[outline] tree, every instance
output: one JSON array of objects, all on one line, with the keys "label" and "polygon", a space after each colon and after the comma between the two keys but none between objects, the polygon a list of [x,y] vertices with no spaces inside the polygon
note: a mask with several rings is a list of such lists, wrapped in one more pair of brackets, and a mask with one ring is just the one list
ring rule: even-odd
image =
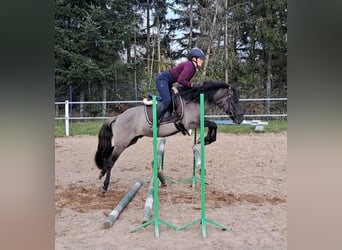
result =
[{"label": "tree", "polygon": [[[79,100],[83,102],[86,98],[86,92],[88,88],[95,92],[87,95],[102,96],[106,100],[106,89],[109,83],[114,82],[113,66],[115,61],[121,61],[120,56],[127,47],[131,47],[132,36],[135,24],[132,15],[127,15],[127,9],[131,9],[130,5],[127,1],[119,0],[114,1],[106,0],[83,1],[61,0],[56,0],[55,22],[56,36],[55,50],[56,68],[56,86],[72,84],[74,91],[78,92]],[[83,113],[83,106],[81,105],[80,112]]]},{"label": "tree", "polygon": [[[196,46],[206,52],[207,58],[202,74],[197,74],[193,82],[202,82],[205,78],[239,83],[242,97],[286,96],[287,14],[286,0],[247,1],[229,0],[122,0],[56,0],[55,22],[56,38],[55,51],[56,99],[68,97],[68,91],[72,84],[72,94],[79,100],[131,99],[154,89],[154,84],[150,84],[154,75],[173,66],[172,60],[178,59],[186,54],[189,49]],[[266,111],[270,112],[272,108],[268,102]],[[166,15],[171,11],[175,12],[173,16]],[[105,113],[105,105],[101,111]]]}]

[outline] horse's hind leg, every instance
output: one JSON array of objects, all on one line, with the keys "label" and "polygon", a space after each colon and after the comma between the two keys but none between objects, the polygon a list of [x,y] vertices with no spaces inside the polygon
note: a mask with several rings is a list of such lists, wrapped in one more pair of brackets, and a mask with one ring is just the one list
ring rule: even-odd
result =
[{"label": "horse's hind leg", "polygon": [[104,175],[105,177],[106,171],[106,169],[102,169],[100,173],[99,178],[100,180]]},{"label": "horse's hind leg", "polygon": [[111,167],[109,168],[107,168],[106,176],[104,182],[104,184],[102,188],[102,193],[103,195],[106,191],[107,192],[110,180],[111,171]]},{"label": "horse's hind leg", "polygon": [[107,193],[108,187],[110,182],[111,170],[117,160],[123,151],[125,149],[123,149],[119,147],[114,147],[114,149],[112,153],[109,158],[104,160],[104,168],[101,172],[100,177],[105,175],[106,175],[102,189],[102,193],[103,195],[106,191]]},{"label": "horse's hind leg", "polygon": [[123,145],[122,144],[119,146],[115,146],[110,156],[106,159],[104,159],[103,164],[104,162],[104,167],[100,174],[100,177],[106,175],[102,189],[102,193],[103,195],[106,191],[107,193],[108,187],[110,182],[111,170],[115,163],[118,159],[122,152],[130,146],[134,144],[138,141],[138,139],[142,137],[143,136],[137,136],[127,142]]}]

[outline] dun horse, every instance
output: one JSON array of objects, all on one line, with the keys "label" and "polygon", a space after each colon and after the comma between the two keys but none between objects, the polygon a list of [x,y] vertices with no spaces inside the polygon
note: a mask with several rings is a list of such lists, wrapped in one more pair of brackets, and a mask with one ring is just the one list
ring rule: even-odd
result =
[{"label": "dun horse", "polygon": [[[192,89],[184,88],[178,88],[179,103],[177,109],[181,112],[172,120],[162,121],[158,129],[158,137],[165,137],[173,135],[181,131],[179,124],[182,125],[183,132],[190,129],[195,129],[200,127],[200,93],[204,93],[205,105],[205,111],[212,107],[216,106],[223,110],[236,124],[240,124],[243,120],[243,114],[242,109],[239,103],[239,92],[236,86],[222,82],[217,82],[209,81],[203,83],[203,85],[196,86]],[[141,138],[145,136],[152,137],[151,124],[147,110],[151,110],[151,106],[140,105],[135,107],[130,108],[121,114],[104,122],[98,134],[98,147],[95,156],[95,162],[97,166],[101,171],[99,177],[100,179],[106,175],[102,189],[103,194],[107,191],[110,180],[111,170],[117,160],[124,150],[137,142]],[[207,136],[204,138],[206,146],[216,140],[217,127],[216,123],[205,119],[204,126],[208,128]],[[112,145],[112,139],[114,139],[114,145]],[[179,122],[174,123],[175,119]]]}]

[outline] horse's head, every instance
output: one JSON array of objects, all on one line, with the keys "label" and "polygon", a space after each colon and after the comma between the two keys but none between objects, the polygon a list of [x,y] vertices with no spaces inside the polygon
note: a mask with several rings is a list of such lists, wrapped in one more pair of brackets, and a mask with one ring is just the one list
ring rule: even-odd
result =
[{"label": "horse's head", "polygon": [[217,92],[215,96],[216,101],[215,101],[217,105],[221,107],[225,112],[233,121],[233,122],[237,124],[241,124],[243,120],[244,116],[244,114],[240,103],[239,102],[239,93],[238,89],[236,85],[228,84],[228,86],[225,82],[223,85],[221,82],[221,87]]},{"label": "horse's head", "polygon": [[238,89],[236,85],[228,84],[222,81],[206,81],[201,85],[197,86],[192,90],[180,88],[180,92],[183,98],[189,102],[197,101],[199,103],[199,93],[205,93],[207,103],[210,105],[216,105],[220,107],[233,121],[233,122],[237,124],[241,124],[243,120],[244,116],[243,110],[239,101],[239,93]]},{"label": "horse's head", "polygon": [[240,94],[239,96],[239,91],[236,85],[234,85],[228,84],[228,87],[227,92],[228,90],[227,102],[225,106],[225,111],[230,117],[233,121],[233,122],[237,124],[241,124],[244,118],[244,113],[241,105],[239,102]]}]

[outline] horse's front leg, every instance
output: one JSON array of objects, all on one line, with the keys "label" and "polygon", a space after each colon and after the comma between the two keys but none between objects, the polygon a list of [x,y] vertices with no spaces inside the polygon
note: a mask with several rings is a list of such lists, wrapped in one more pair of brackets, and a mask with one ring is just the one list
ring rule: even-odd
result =
[{"label": "horse's front leg", "polygon": [[212,142],[216,141],[217,127],[216,123],[208,120],[205,120],[204,122],[204,126],[208,128],[208,132],[205,138],[204,139],[205,145],[211,144]]}]

